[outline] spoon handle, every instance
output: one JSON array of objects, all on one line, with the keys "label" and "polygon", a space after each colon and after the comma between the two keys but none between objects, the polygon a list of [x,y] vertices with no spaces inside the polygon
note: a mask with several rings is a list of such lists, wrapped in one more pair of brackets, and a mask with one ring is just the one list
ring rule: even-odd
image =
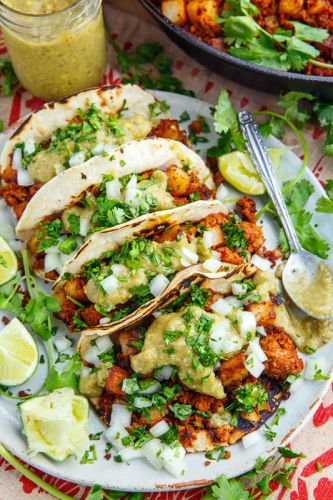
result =
[{"label": "spoon handle", "polygon": [[249,153],[260,177],[266,188],[283,226],[291,252],[297,252],[302,249],[286,206],[282,192],[265,145],[251,114],[247,111],[241,111],[238,116],[241,130],[246,142]]}]

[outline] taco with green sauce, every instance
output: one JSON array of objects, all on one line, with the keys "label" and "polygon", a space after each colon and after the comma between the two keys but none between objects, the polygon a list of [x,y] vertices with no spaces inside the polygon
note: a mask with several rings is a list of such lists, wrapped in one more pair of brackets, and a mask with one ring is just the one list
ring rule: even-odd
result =
[{"label": "taco with green sauce", "polygon": [[169,119],[167,103],[159,101],[149,93],[134,85],[124,85],[117,87],[108,86],[84,91],[56,102],[44,104],[42,108],[32,113],[17,129],[5,145],[0,158],[1,194],[6,202],[12,209],[17,218],[21,216],[25,206],[42,185],[64,170],[80,164],[95,156],[111,153],[116,147],[129,141],[144,138],[150,135],[168,137],[187,142],[185,134],[180,130],[177,122]]},{"label": "taco with green sauce", "polygon": [[[290,385],[299,375],[304,366],[295,346],[276,313],[280,305],[278,280],[273,273],[259,270],[253,266],[243,265],[233,274],[222,277],[218,274],[209,278],[203,275],[193,282],[175,299],[129,327],[122,328],[108,336],[99,336],[89,332],[81,336],[78,348],[84,366],[80,376],[79,391],[88,398],[96,412],[108,428],[105,435],[124,462],[140,456],[145,457],[155,466],[164,466],[172,473],[182,470],[185,452],[209,452],[206,457],[214,460],[228,458],[228,452],[222,447],[233,444],[242,439],[245,448],[266,437],[260,432],[255,433],[278,408],[282,400],[288,398]],[[267,437],[272,441],[275,430],[267,427]],[[163,458],[153,462],[152,450]],[[174,457],[169,447],[178,449],[178,455]],[[166,458],[171,456],[171,464]]]},{"label": "taco with green sauce", "polygon": [[88,329],[99,330],[106,333],[122,325],[132,323],[137,316],[143,317],[151,312],[161,300],[165,303],[173,298],[186,281],[193,279],[197,271],[215,273],[222,270],[226,276],[234,272],[235,268],[247,262],[260,245],[261,228],[254,223],[242,222],[234,213],[230,213],[220,201],[199,201],[177,208],[158,212],[140,217],[134,221],[93,234],[64,266],[61,275],[52,289],[62,308],[58,315],[68,326],[71,331],[80,331]]},{"label": "taco with green sauce", "polygon": [[44,185],[30,201],[16,227],[17,236],[26,243],[30,253],[31,266],[40,277],[50,280],[56,280],[64,264],[89,236],[99,231],[126,223],[144,215],[163,210],[167,210],[199,200],[212,199],[215,193],[212,175],[202,159],[192,150],[180,142],[169,139],[152,138],[131,142],[114,150],[111,155],[92,158],[83,164],[64,171]]}]

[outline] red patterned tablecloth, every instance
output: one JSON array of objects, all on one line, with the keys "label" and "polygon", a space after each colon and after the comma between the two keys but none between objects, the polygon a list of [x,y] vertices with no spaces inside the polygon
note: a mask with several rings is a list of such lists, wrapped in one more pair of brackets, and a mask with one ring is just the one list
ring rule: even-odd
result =
[{"label": "red patterned tablecloth", "polygon": [[[239,109],[246,107],[251,110],[257,110],[266,107],[272,109],[276,108],[276,97],[249,89],[231,82],[202,67],[189,58],[166,38],[155,25],[139,18],[107,6],[105,10],[107,22],[113,35],[122,46],[129,49],[135,44],[145,41],[158,41],[164,46],[167,53],[173,60],[175,65],[175,75],[183,81],[186,88],[194,89],[196,96],[214,104],[222,87],[227,89],[235,106]],[[297,500],[333,500],[333,384],[311,420],[292,443],[292,448],[305,454],[307,458],[300,461],[292,479],[292,489],[277,488],[270,498]],[[16,471],[0,457],[0,500],[43,500],[51,497]],[[12,124],[25,114],[41,106],[41,100],[33,97],[20,87],[12,97],[0,97],[0,116],[6,126]],[[309,166],[321,182],[333,177],[333,162],[321,154],[323,138],[320,130],[309,124],[304,131],[310,147]],[[84,500],[90,489],[57,479],[33,469],[39,475],[55,487],[76,499]],[[154,500],[200,500],[203,490],[196,489],[187,491],[147,494],[146,496]],[[114,63],[115,55],[110,48],[110,65],[102,83],[115,84],[120,83],[119,74]],[[291,136],[287,138],[288,144],[295,148],[295,153],[299,152],[296,139]],[[319,461],[324,469],[318,473],[315,466]],[[6,48],[0,44],[0,55],[6,54]],[[0,441],[1,439],[1,422],[0,424]]]}]

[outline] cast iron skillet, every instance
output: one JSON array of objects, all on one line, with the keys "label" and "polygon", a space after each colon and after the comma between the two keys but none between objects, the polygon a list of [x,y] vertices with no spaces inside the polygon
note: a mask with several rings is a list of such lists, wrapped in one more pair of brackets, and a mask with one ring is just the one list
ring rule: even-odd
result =
[{"label": "cast iron skillet", "polygon": [[245,61],[220,51],[197,39],[182,28],[175,25],[164,16],[152,0],[139,0],[144,7],[158,22],[165,33],[183,50],[200,63],[223,76],[227,78],[250,87],[271,93],[279,93],[283,91],[295,90],[315,93],[319,97],[324,100],[333,100],[333,77],[322,77],[282,71],[268,68],[252,63]]}]

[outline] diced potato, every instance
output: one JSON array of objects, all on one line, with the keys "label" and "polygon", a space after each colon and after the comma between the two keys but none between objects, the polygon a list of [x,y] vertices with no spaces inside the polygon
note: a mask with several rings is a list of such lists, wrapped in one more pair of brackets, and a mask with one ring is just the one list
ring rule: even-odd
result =
[{"label": "diced potato", "polygon": [[187,21],[186,11],[185,0],[163,0],[161,6],[162,14],[175,24],[179,26],[184,26]]},{"label": "diced potato", "polygon": [[207,36],[215,36],[221,33],[221,25],[215,21],[218,15],[218,2],[215,0],[191,0],[187,5],[187,13],[189,20],[190,24],[194,26],[196,30],[200,33]]},{"label": "diced potato", "polygon": [[279,13],[286,16],[292,16],[298,13],[302,9],[304,2],[304,0],[280,0],[279,9]]}]

